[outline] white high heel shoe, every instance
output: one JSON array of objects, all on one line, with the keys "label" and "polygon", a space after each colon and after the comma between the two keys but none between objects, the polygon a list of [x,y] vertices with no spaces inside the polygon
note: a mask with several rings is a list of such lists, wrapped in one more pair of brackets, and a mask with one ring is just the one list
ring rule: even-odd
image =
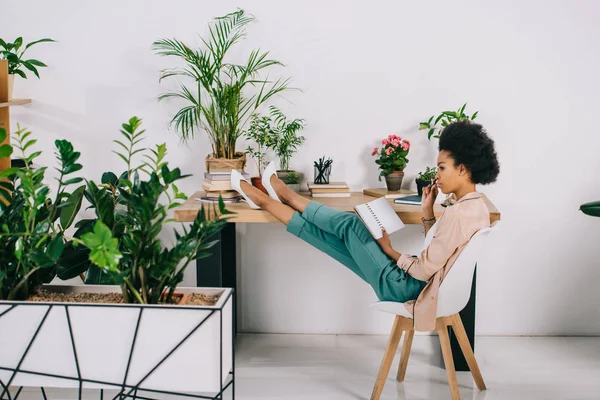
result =
[{"label": "white high heel shoe", "polygon": [[260,207],[255,204],[246,194],[242,191],[240,182],[243,180],[247,182],[247,180],[243,177],[241,173],[236,170],[231,170],[231,176],[230,181],[232,189],[241,194],[248,204],[252,209],[260,209]]},{"label": "white high heel shoe", "polygon": [[277,201],[282,202],[278,196],[276,192],[272,186],[270,180],[271,176],[276,175],[276,166],[275,161],[271,161],[267,166],[264,171],[262,177],[262,183],[271,198]]}]

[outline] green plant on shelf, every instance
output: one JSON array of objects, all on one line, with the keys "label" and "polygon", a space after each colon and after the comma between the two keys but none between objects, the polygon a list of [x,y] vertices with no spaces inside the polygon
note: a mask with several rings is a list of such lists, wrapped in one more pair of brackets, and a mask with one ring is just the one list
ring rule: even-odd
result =
[{"label": "green plant on shelf", "polygon": [[38,43],[49,42],[55,42],[53,39],[45,38],[31,42],[25,45],[24,45],[22,37],[18,37],[14,42],[8,42],[1,38],[0,39],[0,59],[4,59],[8,61],[8,73],[18,75],[26,80],[27,78],[26,70],[33,72],[35,76],[39,78],[39,73],[37,68],[43,67],[47,67],[47,65],[36,59],[24,59],[24,56],[27,50]]}]

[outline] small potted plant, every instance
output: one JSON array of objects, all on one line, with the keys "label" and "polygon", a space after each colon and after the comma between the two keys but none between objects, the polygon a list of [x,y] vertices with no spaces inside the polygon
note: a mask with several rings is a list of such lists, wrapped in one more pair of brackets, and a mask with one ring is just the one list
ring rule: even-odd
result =
[{"label": "small potted plant", "polygon": [[404,169],[409,161],[407,157],[410,149],[410,142],[396,135],[390,135],[381,141],[382,148],[375,147],[372,152],[372,156],[378,155],[380,157],[375,161],[380,170],[379,180],[381,181],[381,176],[385,177],[387,187],[388,191],[399,191],[401,186],[404,175]]},{"label": "small potted plant", "polygon": [[295,119],[289,122],[285,115],[280,110],[273,106],[270,106],[270,115],[273,121],[272,130],[272,149],[279,160],[280,168],[277,172],[278,177],[284,181],[287,175],[293,171],[290,167],[290,162],[293,155],[297,152],[299,148],[305,141],[305,137],[297,134],[305,128],[305,121],[302,119]]},{"label": "small potted plant", "polygon": [[[467,104],[466,102],[463,106],[456,111],[444,111],[436,117],[435,115],[430,117],[428,121],[420,123],[419,130],[428,130],[428,138],[430,141],[432,137],[439,139],[442,128],[448,125],[453,122],[467,119],[468,120],[473,120],[478,116],[478,111],[470,116],[464,113]],[[441,122],[441,127],[437,124]]]},{"label": "small potted plant", "polygon": [[426,167],[426,169],[424,172],[420,172],[415,181],[416,181],[417,187],[418,195],[421,196],[423,187],[428,186],[435,177],[437,173],[437,167]]},{"label": "small potted plant", "polygon": [[300,187],[300,179],[298,175],[295,171],[292,171],[288,173],[288,174],[285,181],[286,185],[296,192],[297,193],[299,193]]},{"label": "small potted plant", "polygon": [[251,177],[252,185],[258,188],[265,193],[268,193],[262,184],[262,174],[267,163],[266,160],[266,150],[272,145],[273,134],[271,126],[272,121],[270,117],[257,114],[253,114],[249,126],[248,130],[244,132],[244,136],[248,139],[252,140],[256,145],[256,150],[249,145],[246,151],[246,154],[255,160],[258,172],[258,177]]},{"label": "small potted plant", "polygon": [[37,68],[42,67],[47,67],[47,65],[40,61],[35,59],[24,59],[25,52],[31,47],[38,43],[47,42],[53,42],[55,41],[49,38],[45,38],[31,42],[23,46],[23,37],[19,37],[13,42],[8,42],[0,38],[0,60],[5,59],[8,61],[8,71],[9,75],[8,84],[8,101],[12,100],[12,96],[14,85],[14,76],[18,75],[23,78],[28,79],[24,69],[31,71],[39,80],[39,73]]}]

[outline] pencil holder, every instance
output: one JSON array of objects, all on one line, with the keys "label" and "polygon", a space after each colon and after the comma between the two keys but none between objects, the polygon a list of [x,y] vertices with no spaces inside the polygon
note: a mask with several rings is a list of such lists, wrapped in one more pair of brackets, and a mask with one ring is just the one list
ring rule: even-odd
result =
[{"label": "pencil holder", "polygon": [[314,183],[317,184],[329,184],[330,179],[331,167],[330,165],[321,169],[317,167],[314,167]]}]

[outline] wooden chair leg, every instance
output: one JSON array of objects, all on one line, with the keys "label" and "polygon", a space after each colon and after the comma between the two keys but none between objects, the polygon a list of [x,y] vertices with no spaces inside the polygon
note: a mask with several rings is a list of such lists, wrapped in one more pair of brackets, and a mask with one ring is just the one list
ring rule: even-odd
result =
[{"label": "wooden chair leg", "polygon": [[390,370],[402,333],[402,329],[403,325],[401,316],[396,316],[394,322],[392,330],[388,340],[387,346],[384,355],[373,390],[371,397],[371,400],[379,400]]},{"label": "wooden chair leg", "polygon": [[468,338],[463,324],[459,314],[452,315],[452,326],[458,342],[479,390],[486,390],[486,386]]},{"label": "wooden chair leg", "polygon": [[438,325],[436,328],[439,338],[443,357],[446,369],[452,400],[460,400],[460,396],[454,363],[453,360],[450,342],[449,338],[448,329],[442,318],[438,319]]},{"label": "wooden chair leg", "polygon": [[414,330],[410,330],[405,332],[400,362],[397,375],[397,382],[403,382],[405,378],[406,371],[411,349],[414,335]]}]

